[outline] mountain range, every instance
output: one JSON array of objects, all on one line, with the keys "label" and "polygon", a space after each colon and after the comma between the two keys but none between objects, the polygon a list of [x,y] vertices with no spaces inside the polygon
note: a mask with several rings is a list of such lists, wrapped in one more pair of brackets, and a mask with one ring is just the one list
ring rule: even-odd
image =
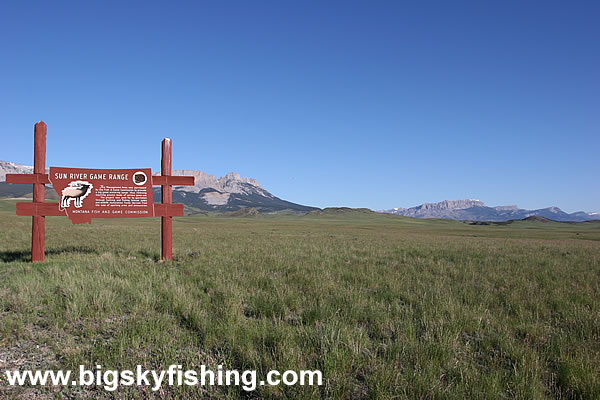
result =
[{"label": "mountain range", "polygon": [[[298,204],[280,199],[265,189],[254,179],[242,177],[237,173],[232,172],[220,178],[201,171],[191,170],[174,170],[172,175],[190,175],[195,177],[195,186],[173,186],[173,202],[188,205],[188,212],[231,212],[246,208],[253,208],[260,212],[280,212],[284,211],[304,213],[309,212],[318,208]],[[33,167],[5,161],[0,161],[0,197],[30,197],[32,190],[32,184],[5,184],[5,177],[7,173],[32,173]],[[47,187],[46,192],[48,199],[58,199],[53,189]],[[153,187],[155,201],[160,201],[160,187]]]},{"label": "mountain range", "polygon": [[[186,175],[195,177],[195,186],[173,186],[173,202],[182,203],[198,210],[224,212],[236,211],[245,208],[253,208],[260,212],[278,212],[282,211],[299,212],[307,212],[318,209],[314,207],[306,206],[280,199],[261,186],[255,179],[242,177],[237,173],[231,172],[220,178],[200,171],[192,170],[174,170],[172,175]],[[156,201],[160,199],[160,188],[154,187],[154,194]]]},{"label": "mountain range", "polygon": [[[195,186],[174,186],[173,191],[173,202],[186,204],[188,214],[211,212],[230,212],[248,211],[265,213],[276,212],[310,213],[321,209],[287,201],[277,197],[261,186],[257,180],[244,177],[237,173],[232,172],[220,177],[195,170],[174,170],[173,175],[191,175],[195,177]],[[574,222],[600,220],[600,213],[589,213],[581,211],[569,214],[556,207],[533,210],[520,209],[517,205],[489,207],[479,200],[469,199],[465,200],[447,200],[437,203],[426,203],[412,208],[394,208],[377,212],[416,218],[436,218],[477,221],[503,221],[521,219],[532,217],[542,217],[557,221]],[[0,197],[31,197],[32,184],[5,184],[6,173],[32,173],[33,167],[0,160]],[[58,196],[51,187],[46,187],[46,199],[57,200]],[[153,193],[156,202],[160,201],[160,187],[154,187]]]},{"label": "mountain range", "polygon": [[593,220],[600,220],[600,213],[589,213],[581,211],[569,214],[556,207],[551,207],[534,210],[530,210],[522,209],[515,205],[490,207],[485,205],[482,201],[474,199],[468,199],[464,200],[446,200],[436,203],[427,203],[417,206],[409,208],[396,208],[384,210],[380,210],[377,212],[416,218],[435,218],[478,221],[502,221],[522,219],[533,217],[542,217],[556,221],[571,222],[579,222]]}]

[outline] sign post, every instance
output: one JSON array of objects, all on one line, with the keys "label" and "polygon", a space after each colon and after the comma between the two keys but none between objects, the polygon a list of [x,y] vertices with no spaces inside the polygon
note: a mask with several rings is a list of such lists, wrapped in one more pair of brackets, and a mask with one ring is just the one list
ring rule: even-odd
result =
[{"label": "sign post", "polygon": [[[74,224],[83,223],[91,223],[92,218],[112,218],[161,216],[162,253],[160,257],[164,260],[172,260],[172,216],[183,216],[183,204],[172,204],[172,185],[194,185],[194,176],[172,176],[172,141],[168,137],[162,141],[161,176],[151,176],[151,168],[125,169],[94,169],[50,167],[50,175],[46,174],[45,166],[46,150],[46,124],[41,121],[35,124],[34,137],[34,174],[6,174],[6,183],[33,183],[33,202],[21,202],[16,204],[16,214],[33,216],[32,233],[32,262],[44,262],[45,228],[45,216],[68,216]],[[52,184],[61,199],[59,203],[45,203],[45,184]],[[162,204],[153,204],[152,185],[162,185]]]},{"label": "sign post", "polygon": [[[161,255],[162,259],[172,260],[172,216],[163,216],[161,219],[161,226],[162,244]],[[172,155],[171,138],[165,138],[162,142],[162,149],[161,172],[162,176],[171,176],[172,170]],[[165,204],[172,204],[172,189],[170,185],[164,184],[161,189],[162,203]]]},{"label": "sign post", "polygon": [[[35,124],[34,133],[34,176],[41,176],[45,174],[46,144],[46,139],[47,125],[42,121]],[[32,262],[44,262],[45,237],[45,216],[41,215],[34,215],[32,218]],[[33,183],[33,204],[45,203],[45,187],[44,183]]]}]

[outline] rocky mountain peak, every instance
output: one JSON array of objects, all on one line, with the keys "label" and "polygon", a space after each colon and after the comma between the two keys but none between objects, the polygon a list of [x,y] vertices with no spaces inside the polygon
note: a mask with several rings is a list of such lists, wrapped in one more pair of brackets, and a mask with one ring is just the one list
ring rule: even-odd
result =
[{"label": "rocky mountain peak", "polygon": [[[267,192],[256,180],[251,178],[242,177],[239,173],[231,172],[222,177],[217,178],[215,175],[204,173],[206,172],[195,170],[174,170],[173,175],[195,176],[195,186],[177,186],[176,189],[187,192],[198,193],[204,189],[213,189],[220,192],[237,193],[248,193],[248,191],[252,191]],[[153,175],[159,175],[159,172],[154,172]]]},{"label": "rocky mountain peak", "polygon": [[458,210],[465,209],[477,206],[483,207],[485,205],[482,201],[474,199],[467,199],[463,200],[445,200],[440,202],[434,203],[426,203],[420,206],[422,210]]},{"label": "rocky mountain peak", "polygon": [[242,177],[239,173],[231,172],[222,177],[217,180],[223,187],[234,186],[238,183],[245,183],[254,186],[258,188],[262,188],[257,180],[250,178]]}]

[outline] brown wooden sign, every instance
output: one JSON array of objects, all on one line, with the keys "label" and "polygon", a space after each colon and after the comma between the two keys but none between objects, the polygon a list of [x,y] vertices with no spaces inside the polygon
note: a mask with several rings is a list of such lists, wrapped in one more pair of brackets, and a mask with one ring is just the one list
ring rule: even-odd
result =
[{"label": "brown wooden sign", "polygon": [[[32,262],[44,261],[45,233],[45,216],[67,216],[75,223],[91,222],[92,218],[148,217],[153,216],[161,216],[162,247],[161,259],[172,260],[172,216],[183,216],[183,204],[172,204],[172,185],[194,185],[194,176],[172,176],[172,140],[166,137],[162,142],[161,176],[152,176],[150,168],[128,169],[94,169],[50,167],[50,174],[46,174],[45,168],[46,152],[46,124],[41,121],[35,124],[34,135],[34,174],[6,174],[6,183],[33,183],[33,202],[20,202],[16,204],[16,214],[33,216],[32,231]],[[52,184],[60,197],[60,203],[45,203],[45,184]],[[153,204],[152,185],[162,185],[162,203]]]},{"label": "brown wooden sign", "polygon": [[59,210],[64,210],[73,223],[91,223],[91,218],[108,218],[149,217],[154,216],[154,212],[151,180],[152,176],[150,168],[126,169],[90,169],[50,167],[49,180],[60,198]]}]

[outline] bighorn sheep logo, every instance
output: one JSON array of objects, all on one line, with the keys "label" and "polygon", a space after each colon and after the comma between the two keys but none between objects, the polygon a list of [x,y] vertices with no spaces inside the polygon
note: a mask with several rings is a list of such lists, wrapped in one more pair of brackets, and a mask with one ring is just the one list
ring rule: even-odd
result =
[{"label": "bighorn sheep logo", "polygon": [[93,186],[92,184],[86,181],[73,181],[65,188],[62,191],[61,207],[65,208],[70,206],[71,200],[75,200],[75,207],[80,208],[82,205],[82,201],[91,193]]}]

